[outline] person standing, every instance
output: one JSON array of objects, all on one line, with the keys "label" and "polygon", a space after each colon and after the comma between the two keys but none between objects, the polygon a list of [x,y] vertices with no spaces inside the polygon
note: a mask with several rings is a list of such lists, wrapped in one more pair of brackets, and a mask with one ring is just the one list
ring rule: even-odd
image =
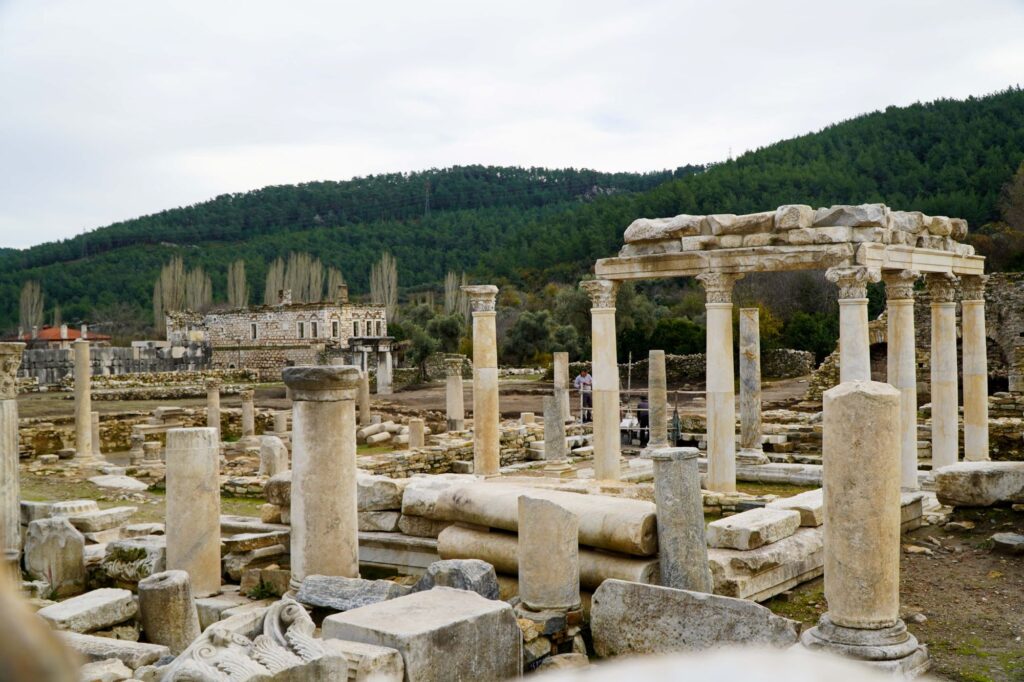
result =
[{"label": "person standing", "polygon": [[588,371],[584,368],[573,382],[574,388],[579,391],[582,397],[582,420],[584,423],[592,421],[592,417],[591,413],[592,407],[592,396],[593,380]]}]

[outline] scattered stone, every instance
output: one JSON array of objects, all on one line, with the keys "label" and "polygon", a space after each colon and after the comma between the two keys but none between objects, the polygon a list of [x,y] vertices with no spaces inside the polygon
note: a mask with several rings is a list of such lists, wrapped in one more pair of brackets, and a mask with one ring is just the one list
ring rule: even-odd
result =
[{"label": "scattered stone", "polygon": [[962,521],[950,521],[944,525],[944,529],[952,531],[968,531],[975,528],[975,523],[968,520]]},{"label": "scattered stone", "polygon": [[288,546],[290,534],[287,530],[261,533],[241,533],[221,538],[222,550],[227,553],[241,553],[248,552],[258,549],[280,545]]},{"label": "scattered stone", "polygon": [[768,508],[766,507],[747,511],[709,523],[707,527],[708,547],[730,549],[749,550],[779,541],[792,535],[801,525],[801,514],[795,510]]},{"label": "scattered stone", "polygon": [[814,490],[808,491],[789,497],[777,499],[767,503],[765,507],[773,509],[794,510],[800,512],[800,525],[804,527],[817,527],[823,524],[823,490],[819,488]]},{"label": "scattered stone", "polygon": [[45,619],[56,629],[84,633],[104,629],[123,622],[136,614],[137,605],[130,590],[110,588],[101,588],[46,607],[38,611],[38,615]]},{"label": "scattered stone", "polygon": [[170,655],[170,650],[165,646],[154,644],[128,641],[72,632],[62,631],[60,635],[64,643],[90,661],[96,661],[114,658],[119,659],[130,668],[135,669],[153,663],[166,656]]},{"label": "scattered stone", "polygon": [[537,669],[539,671],[585,668],[591,664],[586,654],[576,653],[565,653],[548,657],[539,664]]},{"label": "scattered stone", "polygon": [[153,574],[163,572],[166,566],[166,536],[141,536],[139,537],[119,540],[108,544],[102,563],[102,568],[110,578],[123,583],[135,583]]},{"label": "scattered stone", "polygon": [[270,546],[242,553],[228,553],[223,556],[222,561],[223,574],[234,582],[239,582],[245,570],[251,568],[264,568],[280,561],[282,557],[288,555],[288,549],[282,545]]},{"label": "scattered stone", "polygon": [[83,500],[77,500],[59,501],[51,503],[37,503],[48,506],[50,511],[49,516],[68,516],[100,511],[98,504],[95,500],[81,499]]},{"label": "scattered stone", "polygon": [[288,507],[291,503],[291,471],[285,471],[271,477],[264,486],[264,495],[268,503],[277,505],[281,507]]},{"label": "scattered stone", "polygon": [[410,479],[394,479],[384,476],[359,473],[357,477],[357,492],[358,508],[359,512],[401,510],[403,493]]},{"label": "scattered stone", "polygon": [[136,524],[130,524],[123,527],[122,532],[123,537],[128,538],[142,537],[148,535],[165,535],[165,526],[161,523],[138,523]]},{"label": "scattered stone", "polygon": [[940,504],[957,507],[985,507],[1002,502],[1024,502],[1024,462],[964,461],[938,469],[934,475],[937,487],[937,497]]},{"label": "scattered stone", "polygon": [[295,598],[298,602],[309,606],[343,612],[369,605],[401,597],[410,593],[410,588],[388,580],[369,580],[336,576],[311,575],[304,578]]},{"label": "scattered stone", "polygon": [[450,522],[442,521],[437,521],[417,516],[410,516],[402,513],[398,521],[398,528],[403,534],[416,537],[437,538],[443,530],[452,525]]},{"label": "scattered stone", "polygon": [[997,552],[1013,555],[1024,555],[1024,535],[1010,532],[1002,532],[992,535],[990,539],[993,544],[993,549]]},{"label": "scattered stone", "polygon": [[399,529],[399,522],[401,515],[399,511],[358,511],[358,530],[361,532],[397,532]]},{"label": "scattered stone", "polygon": [[87,663],[81,667],[79,674],[79,682],[120,682],[133,679],[133,671],[129,668],[119,659],[114,658],[105,660]]},{"label": "scattered stone", "polygon": [[260,440],[260,462],[258,475],[274,476],[289,470],[289,457],[288,450],[281,438],[270,435],[263,435]]},{"label": "scattered stone", "polygon": [[903,550],[906,554],[915,555],[920,555],[933,556],[935,552],[931,549],[917,545],[909,544],[903,545]]},{"label": "scattered stone", "polygon": [[49,587],[46,596],[66,597],[83,591],[85,585],[84,538],[64,516],[35,520],[29,523],[24,544],[25,568],[31,578],[48,582]]},{"label": "scattered stone", "polygon": [[173,570],[155,574],[139,581],[138,586],[140,620],[147,639],[152,643],[167,646],[175,656],[185,650],[200,634],[198,615],[192,596],[189,574],[181,570]]},{"label": "scattered stone", "polygon": [[145,483],[129,476],[122,476],[102,475],[89,478],[88,481],[101,488],[122,490],[141,491],[148,490],[149,486]]},{"label": "scattered stone", "polygon": [[137,507],[115,507],[107,509],[66,515],[68,519],[80,532],[96,532],[108,530],[121,526],[137,511]]},{"label": "scattered stone", "polygon": [[412,588],[413,593],[440,586],[475,592],[488,599],[495,600],[499,598],[499,588],[494,567],[487,562],[475,559],[452,559],[433,562],[426,572]]}]

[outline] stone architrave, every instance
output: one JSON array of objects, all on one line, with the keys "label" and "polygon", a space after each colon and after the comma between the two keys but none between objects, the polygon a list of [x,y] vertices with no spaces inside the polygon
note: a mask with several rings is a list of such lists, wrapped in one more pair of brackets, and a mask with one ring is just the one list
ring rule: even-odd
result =
[{"label": "stone architrave", "polygon": [[649,439],[646,452],[650,453],[669,446],[667,434],[667,418],[668,406],[665,355],[664,350],[649,350],[648,382],[649,431]]},{"label": "stone architrave", "polygon": [[17,389],[17,371],[20,366],[24,343],[0,343],[0,519],[2,523],[0,533],[3,543],[4,558],[17,557],[20,549],[20,503],[18,426]]},{"label": "stone architrave", "polygon": [[255,436],[255,419],[254,392],[253,388],[240,391],[241,405],[241,422],[242,438],[250,438]]},{"label": "stone architrave", "polygon": [[452,431],[460,431],[465,429],[464,403],[462,373],[464,356],[455,355],[453,356],[446,356],[444,360],[446,376],[446,408],[447,430]]},{"label": "stone architrave", "polygon": [[408,445],[410,449],[424,447],[425,443],[425,424],[423,419],[419,418],[410,418],[408,422],[408,432],[409,440]]},{"label": "stone architrave", "polygon": [[222,384],[222,380],[217,377],[207,377],[204,382],[207,399],[207,427],[216,428],[218,443],[221,439],[220,408],[220,391]]},{"label": "stone architrave", "polygon": [[615,319],[615,305],[618,282],[606,280],[586,280],[579,285],[591,298],[592,334],[592,355],[594,475],[598,480],[619,480],[621,476],[619,383]]},{"label": "stone architrave", "polygon": [[568,451],[564,415],[562,411],[562,400],[558,395],[544,396],[543,400],[544,414],[544,458],[546,462],[545,471],[565,471],[571,469],[568,463]]},{"label": "stone architrave", "polygon": [[932,466],[933,470],[956,463],[958,458],[959,443],[958,404],[958,378],[956,336],[956,290],[957,278],[949,273],[927,273],[926,281],[931,297],[931,364]]},{"label": "stone architrave", "polygon": [[554,394],[560,397],[563,402],[563,416],[568,421],[571,417],[570,401],[569,356],[568,352],[560,351],[552,353],[553,359],[553,376]]},{"label": "stone architrave", "polygon": [[297,591],[306,575],[338,576],[354,578],[359,576],[355,402],[360,370],[353,366],[300,366],[283,369],[283,380],[291,391],[293,403],[291,514],[291,588]]},{"label": "stone architrave", "polygon": [[743,275],[710,272],[696,276],[706,292],[707,339],[706,344],[706,414],[708,463],[707,488],[717,492],[735,492],[735,403],[732,324],[732,293],[735,282]]},{"label": "stone architrave", "polygon": [[271,435],[265,435],[260,438],[260,467],[258,473],[269,477],[275,476],[289,469],[288,450],[281,438]]},{"label": "stone architrave", "polygon": [[522,495],[518,501],[518,527],[519,559],[518,574],[520,599],[525,607],[534,611],[579,609],[580,605],[579,576],[579,550],[578,545],[579,521],[574,513],[549,500]]},{"label": "stone architrave", "polygon": [[917,444],[917,389],[913,287],[920,273],[910,270],[882,272],[882,277],[885,283],[887,303],[887,382],[899,390],[901,395],[900,407],[901,425],[901,487],[906,490],[917,490],[919,486],[917,476],[918,459]]},{"label": "stone architrave", "polygon": [[698,460],[698,450],[694,448],[665,448],[650,453],[654,468],[654,488],[658,519],[657,526],[661,584],[666,587],[708,593],[713,592],[713,579],[709,568]]},{"label": "stone architrave", "polygon": [[220,451],[216,430],[209,427],[191,428],[170,429],[167,434],[166,461],[166,566],[168,570],[184,570],[190,575],[193,594],[200,598],[220,593],[221,560],[219,463]]},{"label": "stone architrave", "polygon": [[174,655],[181,654],[200,634],[200,624],[196,605],[193,599],[189,574],[182,570],[170,570],[148,576],[138,583],[139,614],[142,627],[148,641],[152,643],[167,646]]},{"label": "stone architrave", "polygon": [[984,461],[990,459],[989,452],[987,348],[984,293],[987,276],[963,276],[961,280],[962,302],[963,401],[964,423],[964,456],[967,461]]},{"label": "stone architrave", "polygon": [[358,393],[359,426],[369,426],[372,422],[369,380],[369,373],[366,371],[361,371],[359,376]]},{"label": "stone architrave", "polygon": [[741,308],[739,320],[739,337],[740,433],[740,451],[737,456],[738,461],[747,464],[764,464],[769,461],[763,451],[762,442],[760,342],[759,333],[759,308]]},{"label": "stone architrave", "polygon": [[840,310],[840,382],[857,380],[869,381],[871,377],[870,366],[867,287],[869,283],[880,281],[881,273],[877,268],[856,267],[833,267],[826,270],[826,279],[837,285]]},{"label": "stone architrave", "polygon": [[50,592],[57,597],[65,597],[82,592],[85,585],[86,574],[84,560],[84,537],[68,520],[64,515],[34,520],[28,524],[25,542],[25,567],[28,574],[33,580],[43,580],[48,583]]},{"label": "stone architrave", "polygon": [[867,381],[845,382],[823,393],[824,582],[828,610],[816,626],[801,636],[805,647],[820,648],[869,662],[883,669],[906,674],[918,673],[927,667],[927,652],[907,630],[899,615],[900,509],[900,392],[889,384]]},{"label": "stone architrave", "polygon": [[492,476],[498,475],[500,466],[500,430],[499,391],[496,333],[496,312],[495,307],[498,288],[493,285],[470,285],[461,287],[469,297],[473,321],[473,422],[474,444],[474,474]]},{"label": "stone architrave", "polygon": [[84,339],[78,339],[72,343],[74,354],[74,393],[75,413],[76,457],[87,459],[92,459],[91,411],[91,373],[90,346],[88,341]]},{"label": "stone architrave", "polygon": [[91,423],[90,427],[91,441],[91,449],[94,456],[99,457],[102,455],[101,448],[101,441],[99,413],[93,410],[90,415]]}]

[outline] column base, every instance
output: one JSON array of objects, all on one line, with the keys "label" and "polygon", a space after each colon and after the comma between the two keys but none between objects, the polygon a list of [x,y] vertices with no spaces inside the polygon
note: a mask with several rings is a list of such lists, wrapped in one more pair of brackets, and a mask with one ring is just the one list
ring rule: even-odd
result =
[{"label": "column base", "polygon": [[647,446],[640,451],[639,456],[645,458],[650,458],[655,451],[671,447],[668,441],[657,443],[653,441],[650,441]]},{"label": "column base", "polygon": [[757,465],[768,464],[770,460],[761,449],[744,448],[739,450],[736,455],[736,461],[738,464],[751,465]]},{"label": "column base", "polygon": [[567,459],[560,459],[558,460],[552,460],[546,463],[542,470],[546,476],[562,477],[575,476],[575,471]]},{"label": "column base", "polygon": [[901,619],[891,627],[879,629],[862,629],[839,626],[832,623],[826,613],[819,621],[818,625],[804,632],[800,642],[809,649],[820,649],[865,662],[873,667],[909,679],[925,673],[931,667],[926,646],[920,644],[914,636],[907,631],[905,624]]}]

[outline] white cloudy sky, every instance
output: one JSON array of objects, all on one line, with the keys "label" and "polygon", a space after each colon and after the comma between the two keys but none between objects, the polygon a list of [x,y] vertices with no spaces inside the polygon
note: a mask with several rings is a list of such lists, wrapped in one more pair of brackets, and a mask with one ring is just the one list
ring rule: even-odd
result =
[{"label": "white cloudy sky", "polygon": [[23,247],[150,212],[266,185],[470,163],[589,167],[605,170],[647,170],[715,160],[889,105],[987,93],[1024,81],[1024,3],[1019,0],[698,1],[694,0],[455,2],[201,0],[0,0],[0,246]]}]

